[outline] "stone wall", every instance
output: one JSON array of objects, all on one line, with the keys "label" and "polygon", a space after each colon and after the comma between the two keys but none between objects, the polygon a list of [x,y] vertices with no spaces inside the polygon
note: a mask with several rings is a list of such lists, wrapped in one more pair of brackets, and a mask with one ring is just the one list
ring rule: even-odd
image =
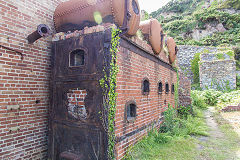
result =
[{"label": "stone wall", "polygon": [[185,75],[185,76],[191,80],[192,83],[193,81],[193,74],[191,70],[191,62],[194,58],[194,55],[197,53],[201,53],[205,51],[206,50],[211,53],[213,52],[217,52],[218,50],[218,49],[214,47],[196,46],[191,46],[185,45],[187,46],[181,45],[179,47],[178,45],[179,51],[177,55],[178,62],[181,73],[182,71]]},{"label": "stone wall", "polygon": [[184,106],[186,107],[191,105],[191,82],[183,73],[179,72],[178,71],[179,75],[179,86],[178,90],[179,98],[179,104],[180,106]]},{"label": "stone wall", "polygon": [[218,89],[222,90],[230,88],[233,89],[237,88],[236,87],[236,64],[235,60],[228,56],[229,55],[223,54],[223,59],[216,58],[218,54],[214,54],[204,53],[205,54],[201,54],[201,60],[199,65],[199,69],[200,83],[201,88],[206,89],[212,88],[213,89]]}]

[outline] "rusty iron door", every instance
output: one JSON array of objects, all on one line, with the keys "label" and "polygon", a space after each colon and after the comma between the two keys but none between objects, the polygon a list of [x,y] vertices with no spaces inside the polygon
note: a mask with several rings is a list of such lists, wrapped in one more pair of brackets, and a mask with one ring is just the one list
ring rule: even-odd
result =
[{"label": "rusty iron door", "polygon": [[99,84],[99,80],[103,75],[102,71],[107,59],[110,59],[105,55],[109,55],[109,48],[111,40],[111,31],[105,32],[103,33],[94,33],[76,38],[72,38],[56,42],[53,42],[52,53],[52,60],[51,93],[49,125],[49,159],[56,160],[103,160],[107,159],[107,136],[105,131],[102,126],[99,112],[102,108],[102,90]]}]

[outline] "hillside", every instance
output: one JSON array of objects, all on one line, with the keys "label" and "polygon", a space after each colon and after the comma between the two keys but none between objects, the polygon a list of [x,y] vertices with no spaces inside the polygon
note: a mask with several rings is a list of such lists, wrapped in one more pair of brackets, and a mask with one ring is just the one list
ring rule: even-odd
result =
[{"label": "hillside", "polygon": [[213,46],[225,45],[226,46],[233,46],[240,45],[240,0],[177,0],[171,0],[168,4],[156,11],[151,13],[150,16],[159,20],[163,27],[165,32],[170,36],[174,37],[178,44],[198,45]]}]

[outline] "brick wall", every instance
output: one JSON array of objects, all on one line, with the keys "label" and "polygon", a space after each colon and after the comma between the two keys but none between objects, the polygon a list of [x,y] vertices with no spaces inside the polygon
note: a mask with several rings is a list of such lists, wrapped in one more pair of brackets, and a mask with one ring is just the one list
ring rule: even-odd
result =
[{"label": "brick wall", "polygon": [[7,159],[12,160],[17,159],[21,159],[25,160],[30,159],[45,159],[47,151],[47,131],[48,109],[48,98],[50,67],[50,38],[42,39],[31,45],[27,43],[26,38],[29,34],[36,30],[37,25],[43,23],[53,27],[53,13],[56,7],[62,0],[0,0],[0,45],[14,49],[16,49],[18,52],[8,50],[3,47],[0,47],[0,159]]},{"label": "brick wall", "polygon": [[67,96],[68,102],[68,107],[67,105],[68,112],[73,118],[78,119],[86,119],[87,115],[86,111],[85,102],[84,103],[85,98],[87,95],[87,91],[85,90],[81,90],[77,88],[73,90],[69,90],[69,92],[67,94],[68,98]]},{"label": "brick wall", "polygon": [[[119,73],[117,77],[117,90],[118,96],[117,101],[116,124],[116,134],[118,143],[116,144],[117,156],[118,159],[122,159],[128,148],[128,147],[137,142],[138,139],[147,134],[148,129],[154,125],[158,126],[161,122],[162,118],[162,113],[167,107],[169,102],[174,107],[174,94],[171,93],[171,85],[176,83],[176,72],[165,67],[152,60],[150,58],[146,58],[130,50],[125,47],[121,46],[118,56]],[[129,102],[133,102],[137,105],[136,112],[136,117],[133,121],[128,121],[126,115],[126,106]],[[148,95],[142,95],[142,83],[144,79],[148,79],[150,83],[150,91]],[[158,94],[158,83],[161,81],[163,85],[163,90],[162,94]],[[165,92],[165,84],[168,83],[170,91],[167,95]],[[140,45],[145,48],[149,48],[147,46],[141,43]],[[152,53],[150,52],[144,52],[145,55]]]}]

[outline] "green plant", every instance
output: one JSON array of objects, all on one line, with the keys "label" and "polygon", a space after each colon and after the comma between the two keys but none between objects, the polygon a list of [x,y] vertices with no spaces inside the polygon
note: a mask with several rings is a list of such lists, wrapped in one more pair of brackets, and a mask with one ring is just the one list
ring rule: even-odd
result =
[{"label": "green plant", "polygon": [[192,105],[200,109],[205,109],[207,108],[207,104],[205,102],[205,97],[203,95],[203,91],[199,91],[195,90],[196,91],[191,91]]},{"label": "green plant", "polygon": [[220,8],[233,8],[239,10],[240,8],[240,0],[227,0],[223,2],[219,7]]},{"label": "green plant", "polygon": [[167,132],[171,132],[175,124],[176,119],[177,115],[176,109],[172,108],[174,107],[169,106],[167,110],[163,113],[164,115],[164,121],[160,128],[160,132],[166,133]]},{"label": "green plant", "polygon": [[234,106],[239,104],[240,100],[240,90],[235,90],[237,91],[233,91],[225,93],[223,93],[220,97],[219,95],[217,103],[216,108],[221,109],[222,109],[227,106],[231,105]]},{"label": "green plant", "polygon": [[211,84],[211,88],[214,88],[218,91],[227,92],[231,92],[232,90],[230,86],[230,84],[229,80],[227,80],[217,81],[216,79],[212,79]]},{"label": "green plant", "polygon": [[177,69],[176,68],[177,72],[177,81],[175,85],[174,86],[174,96],[175,102],[175,106],[178,106],[179,102],[179,73]]},{"label": "green plant", "polygon": [[239,70],[240,70],[240,47],[233,47],[234,53],[234,57],[236,61],[236,69]]},{"label": "green plant", "polygon": [[234,58],[234,51],[230,50],[225,53],[232,59]]},{"label": "green plant", "polygon": [[191,62],[191,69],[193,73],[193,83],[195,84],[199,83],[199,65],[200,57],[201,53],[196,53],[194,56],[193,60]]},{"label": "green plant", "polygon": [[[122,31],[119,29],[112,28],[112,35],[110,52],[111,60],[109,66],[105,66],[103,70],[104,76],[99,82],[101,87],[102,87],[103,93],[103,103],[104,107],[102,113],[101,111],[102,116],[101,117],[103,124],[104,127],[107,132],[108,136],[108,159],[115,159],[115,148],[114,150],[115,144],[115,124],[116,104],[117,94],[115,90],[116,88],[116,79],[118,71],[119,70],[117,64],[117,55],[119,43],[119,39],[120,39],[119,35]],[[109,71],[106,70],[106,68],[109,68]],[[104,63],[107,64],[107,62]]]},{"label": "green plant", "polygon": [[[235,45],[240,45],[240,18],[239,13],[232,14],[220,9],[223,8],[233,8],[238,9],[240,5],[239,0],[234,0],[214,1],[209,8],[203,7],[206,1],[200,0],[171,0],[169,3],[158,10],[150,14],[153,18],[157,18],[161,23],[165,31],[168,35],[174,37],[178,45],[187,45],[210,46],[218,46],[223,44],[228,46]],[[212,23],[219,23],[223,24],[223,25],[226,30],[225,32],[217,32],[203,38],[199,40],[194,40],[191,35],[192,31],[195,29],[202,30],[200,29],[206,30],[206,24],[210,24]],[[161,13],[169,13],[167,12],[174,13],[172,16],[163,17]]]},{"label": "green plant", "polygon": [[188,116],[185,122],[185,124],[188,136],[189,135],[198,135],[207,136],[209,135],[207,131],[208,129],[208,128],[204,123],[204,121],[200,118],[198,117]]},{"label": "green plant", "polygon": [[211,89],[207,90],[203,92],[203,96],[205,97],[205,103],[208,105],[212,106],[216,105],[218,101],[218,97],[221,96],[222,92]]},{"label": "green plant", "polygon": [[240,90],[240,76],[236,76],[236,86],[237,90]]},{"label": "green plant", "polygon": [[172,136],[168,133],[161,133],[156,130],[154,130],[152,134],[153,134],[154,140],[155,142],[159,144],[163,144],[168,142],[172,140]]},{"label": "green plant", "polygon": [[217,59],[222,60],[226,59],[224,58],[224,54],[222,53],[217,53],[216,55]]},{"label": "green plant", "polygon": [[187,118],[189,114],[190,115],[192,112],[192,107],[190,106],[179,106],[177,109],[178,116],[181,118]]},{"label": "green plant", "polygon": [[201,91],[203,89],[200,87],[200,83],[194,83],[192,84],[191,85],[191,89],[193,90],[197,90]]}]

